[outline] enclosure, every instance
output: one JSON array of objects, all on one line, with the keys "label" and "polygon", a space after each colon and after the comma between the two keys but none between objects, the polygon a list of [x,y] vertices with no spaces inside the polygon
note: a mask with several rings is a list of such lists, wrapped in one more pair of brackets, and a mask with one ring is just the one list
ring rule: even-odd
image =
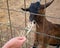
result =
[{"label": "enclosure", "polygon": [[[28,6],[32,3],[30,2],[34,2],[38,0],[0,0],[0,48],[10,39],[17,36],[25,36],[26,35],[26,31],[25,27],[26,29],[28,22],[29,24],[29,17],[30,13],[29,12],[25,12],[21,10],[21,8],[25,8],[30,7]],[[54,2],[46,9],[45,10],[46,15],[45,15],[47,20],[55,24],[60,24],[60,0],[54,0]],[[29,48],[33,46],[35,36],[34,36],[36,31],[36,27],[34,26],[30,33],[26,36],[27,39],[24,45],[23,44],[23,48]],[[42,5],[43,4],[46,2],[44,1],[49,2],[50,0],[40,0],[40,1]],[[56,48],[53,46],[48,46],[48,48]],[[27,2],[28,2],[28,3],[27,4]]]}]

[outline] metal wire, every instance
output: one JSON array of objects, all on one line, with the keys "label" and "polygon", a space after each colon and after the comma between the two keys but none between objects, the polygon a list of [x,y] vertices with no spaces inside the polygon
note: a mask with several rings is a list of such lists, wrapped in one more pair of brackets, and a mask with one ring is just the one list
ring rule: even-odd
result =
[{"label": "metal wire", "polygon": [[51,35],[45,34],[47,33],[35,32],[38,34],[42,34],[43,36],[47,36],[55,39],[59,39],[60,41],[60,37],[58,37]]},{"label": "metal wire", "polygon": [[[34,30],[29,31],[31,32],[39,34],[43,34],[41,35],[46,36],[53,38],[60,39],[60,37],[58,37],[51,35],[41,32],[34,32]],[[24,28],[19,26],[17,27],[13,25],[12,24],[12,28],[19,30],[27,30]],[[8,24],[3,24],[2,27],[3,25],[10,26]]]},{"label": "metal wire", "polygon": [[[51,18],[60,19],[60,17],[56,17],[44,15],[42,14],[31,13],[33,12],[29,13],[31,14],[39,16],[37,15],[42,16],[43,16]],[[26,12],[24,11],[12,9],[8,9],[10,10],[8,11],[12,11],[24,13]],[[8,10],[7,8],[0,8],[1,9]],[[28,13],[27,11],[26,13]]]},{"label": "metal wire", "polygon": [[[26,8],[26,0],[24,0],[24,8]],[[26,26],[26,10],[25,12],[25,28]]]},{"label": "metal wire", "polygon": [[[60,39],[60,37],[58,37],[51,35],[41,32],[34,32],[34,30],[29,31],[35,33],[36,33],[40,35],[41,34],[44,36],[46,36],[57,39]],[[12,25],[12,26],[14,29],[22,30],[26,30],[26,29],[21,27],[21,29],[20,27],[16,27]],[[26,33],[27,33],[27,32],[26,31]],[[18,28],[19,28],[19,29],[18,29]]]},{"label": "metal wire", "polygon": [[12,32],[12,28],[11,21],[10,14],[9,5],[8,0],[7,1],[7,7],[8,13],[9,21],[7,21],[11,24],[10,25],[11,37],[13,37],[12,34],[13,36]]}]

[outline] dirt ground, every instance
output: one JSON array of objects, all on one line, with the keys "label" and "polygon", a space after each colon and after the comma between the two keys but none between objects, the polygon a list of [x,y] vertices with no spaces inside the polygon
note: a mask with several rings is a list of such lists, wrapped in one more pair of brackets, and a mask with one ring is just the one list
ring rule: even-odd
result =
[{"label": "dirt ground", "polygon": [[[25,35],[26,33],[24,29],[25,28],[25,14],[24,13],[22,13],[23,11],[21,10],[21,8],[24,8],[24,0],[10,0],[8,1],[9,2],[9,9],[10,9],[10,20],[11,20],[11,26],[12,26],[12,29],[13,31],[12,31],[13,33],[12,34],[13,34],[13,37],[15,37],[15,36],[19,36],[19,35],[22,36],[22,35]],[[6,41],[8,41],[9,39],[11,39],[11,33],[10,32],[11,29],[10,29],[9,23],[10,23],[9,19],[8,10],[7,10],[7,0],[0,0],[0,47],[2,47],[6,43]],[[55,24],[60,24],[60,0],[54,0],[54,2],[46,9],[46,16],[50,16],[50,17],[46,17],[48,21],[49,20],[51,22]],[[31,42],[31,43],[28,43],[28,45],[30,45],[30,44],[33,45],[32,41],[33,42],[33,39],[34,39],[34,33],[32,32],[28,35],[27,39],[28,38],[28,41],[27,42]],[[34,0],[32,1],[32,0],[26,0],[26,7],[29,7],[30,4],[31,4],[31,2],[34,2],[38,0]],[[26,13],[26,23],[28,23],[29,22],[29,12]],[[45,0],[41,0],[41,4],[43,4]],[[48,46],[48,48],[55,48],[56,47]],[[25,47],[22,48],[28,48],[29,46],[27,47],[26,44]],[[48,3],[50,0],[47,0]],[[35,31],[35,29],[33,29]],[[57,19],[57,18],[59,18]],[[18,34],[20,34],[18,35]],[[7,35],[9,35],[7,36]],[[3,44],[1,45],[1,44]],[[8,26],[7,25],[8,25]],[[8,27],[9,26],[9,27]],[[2,39],[1,39],[2,38]]]}]

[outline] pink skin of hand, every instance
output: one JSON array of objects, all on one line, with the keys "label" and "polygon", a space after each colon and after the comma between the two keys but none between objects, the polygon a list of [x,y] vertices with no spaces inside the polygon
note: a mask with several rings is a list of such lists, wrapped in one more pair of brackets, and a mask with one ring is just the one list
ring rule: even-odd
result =
[{"label": "pink skin of hand", "polygon": [[17,37],[13,38],[6,43],[2,48],[20,48],[26,40],[26,38],[24,37]]}]

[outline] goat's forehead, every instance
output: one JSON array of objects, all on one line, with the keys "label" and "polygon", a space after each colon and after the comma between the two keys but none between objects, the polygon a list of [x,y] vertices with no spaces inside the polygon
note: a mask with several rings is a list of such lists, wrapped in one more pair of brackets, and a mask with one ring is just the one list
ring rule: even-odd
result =
[{"label": "goat's forehead", "polygon": [[35,2],[37,3],[31,3],[30,7],[28,8],[36,8],[40,7],[40,2]]},{"label": "goat's forehead", "polygon": [[29,8],[30,12],[37,13],[38,9],[39,7],[40,9],[40,2],[35,2],[37,3],[31,3],[30,7]]}]

